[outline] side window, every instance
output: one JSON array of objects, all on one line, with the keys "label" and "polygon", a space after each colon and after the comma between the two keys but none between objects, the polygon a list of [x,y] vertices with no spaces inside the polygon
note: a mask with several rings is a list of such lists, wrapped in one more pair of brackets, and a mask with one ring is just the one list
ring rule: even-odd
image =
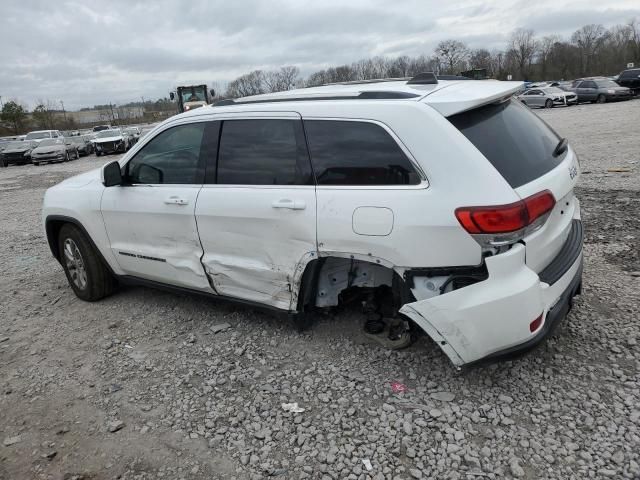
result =
[{"label": "side window", "polygon": [[190,184],[201,183],[200,151],[205,123],[193,123],[191,124],[177,126],[164,131],[155,137],[138,152],[127,164],[125,174],[127,181],[134,184]]},{"label": "side window", "polygon": [[217,184],[254,185],[306,185],[312,183],[311,173],[308,155],[306,149],[301,121],[285,119],[248,119],[244,120],[227,120],[223,122],[219,150],[217,169]]},{"label": "side window", "polygon": [[308,120],[304,122],[313,166],[318,185],[414,185],[420,183],[420,178],[410,161],[393,138],[381,126],[367,122],[320,120]]}]

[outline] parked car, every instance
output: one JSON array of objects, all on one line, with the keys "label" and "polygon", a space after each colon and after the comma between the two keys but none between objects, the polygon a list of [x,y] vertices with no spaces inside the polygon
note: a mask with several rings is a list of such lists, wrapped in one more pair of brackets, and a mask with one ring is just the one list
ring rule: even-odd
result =
[{"label": "parked car", "polygon": [[31,159],[30,155],[32,150],[37,146],[37,142],[31,140],[25,141],[15,140],[17,141],[10,142],[3,148],[0,154],[0,166],[6,167],[10,164],[22,164],[31,163]]},{"label": "parked car", "polygon": [[114,153],[123,153],[130,149],[131,143],[129,136],[125,134],[119,129],[112,129],[108,130],[99,131],[93,141],[95,149],[96,156],[99,156],[103,154]]},{"label": "parked car", "polygon": [[51,252],[60,263],[76,296],[92,302],[111,294],[117,284],[140,284],[227,298],[292,314],[302,325],[309,310],[335,307],[348,298],[359,298],[375,320],[376,332],[395,345],[403,345],[411,324],[425,331],[457,366],[523,353],[546,338],[572,306],[572,297],[580,292],[582,268],[582,228],[579,203],[574,194],[580,165],[571,146],[512,95],[522,89],[522,82],[440,81],[427,72],[407,81],[323,86],[244,98],[171,117],[142,139],[135,149],[101,168],[64,181],[45,192],[42,218]]},{"label": "parked car", "polygon": [[94,151],[94,145],[92,139],[89,135],[84,135],[80,136],[75,136],[71,137],[71,140],[77,148],[80,155],[84,156],[92,154]]},{"label": "parked car", "polygon": [[124,132],[130,136],[131,141],[131,145],[133,145],[139,141],[141,134],[141,129],[138,127],[129,127],[124,130]]},{"label": "parked car", "polygon": [[544,87],[542,88],[532,88],[527,90],[517,97],[520,101],[528,106],[533,107],[550,108],[562,105],[566,106],[577,105],[577,95],[573,92],[566,92],[557,87]]},{"label": "parked car", "polygon": [[26,135],[25,140],[33,140],[39,142],[45,139],[64,138],[60,131],[56,130],[42,130],[40,131],[34,131],[30,132]]},{"label": "parked car", "polygon": [[37,146],[31,152],[31,159],[33,164],[37,166],[49,162],[62,162],[80,158],[77,147],[71,140],[61,137],[41,140]]},{"label": "parked car", "polygon": [[629,88],[619,86],[617,83],[609,79],[600,77],[593,77],[595,78],[579,79],[574,81],[570,90],[576,93],[578,97],[578,102],[604,103],[609,101],[628,100],[632,97],[631,92]]},{"label": "parked car", "polygon": [[633,95],[637,95],[640,94],[640,68],[634,68],[632,69],[625,70],[617,77],[617,82],[620,86],[625,87],[630,89]]},{"label": "parked car", "polygon": [[93,132],[99,132],[104,130],[108,130],[112,129],[111,125],[100,125],[93,127]]}]

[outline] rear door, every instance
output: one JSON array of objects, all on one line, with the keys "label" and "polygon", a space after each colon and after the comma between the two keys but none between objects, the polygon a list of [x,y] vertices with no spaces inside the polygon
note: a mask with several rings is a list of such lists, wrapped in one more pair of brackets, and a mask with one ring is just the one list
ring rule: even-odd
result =
[{"label": "rear door", "polygon": [[582,81],[578,87],[578,95],[580,101],[594,101],[597,97],[598,92],[597,91],[597,87],[594,81]]},{"label": "rear door", "polygon": [[[201,241],[204,249],[202,261],[216,294],[268,305],[285,310],[296,309],[297,284],[307,262],[317,256],[316,233],[316,195],[300,115],[296,113],[278,112],[261,115],[230,115],[207,131],[210,164],[207,171],[207,184],[202,188],[195,211]],[[215,161],[216,149],[218,153],[217,165]]]},{"label": "rear door", "polygon": [[556,203],[548,219],[542,227],[525,238],[526,250],[526,263],[533,271],[540,272],[557,255],[570,232],[572,220],[579,217],[579,203],[573,192],[579,174],[577,157],[571,148],[555,157],[553,153],[561,137],[536,115],[517,102],[509,101],[482,107],[449,117],[450,121],[480,150],[522,199],[548,189],[554,196]]}]

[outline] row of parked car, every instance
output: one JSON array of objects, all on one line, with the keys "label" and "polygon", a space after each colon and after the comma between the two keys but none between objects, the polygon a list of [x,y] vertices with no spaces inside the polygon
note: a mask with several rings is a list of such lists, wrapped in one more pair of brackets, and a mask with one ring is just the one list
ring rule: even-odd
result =
[{"label": "row of parked car", "polygon": [[70,132],[65,135],[58,130],[44,130],[30,132],[22,138],[14,138],[0,143],[0,167],[6,167],[11,164],[29,164],[40,165],[44,163],[67,161],[95,153],[98,156],[110,153],[123,153],[129,150],[139,139],[143,133],[139,127],[115,128],[108,126],[105,128],[100,128],[96,131],[83,134],[79,132]]},{"label": "row of parked car", "polygon": [[577,79],[570,82],[553,82],[531,83],[526,85],[526,90],[517,97],[521,102],[531,107],[551,108],[559,105],[569,106],[587,102],[596,103],[603,103],[612,101],[629,100],[640,93],[640,68],[627,70],[621,73],[615,80],[608,77],[590,77]]}]

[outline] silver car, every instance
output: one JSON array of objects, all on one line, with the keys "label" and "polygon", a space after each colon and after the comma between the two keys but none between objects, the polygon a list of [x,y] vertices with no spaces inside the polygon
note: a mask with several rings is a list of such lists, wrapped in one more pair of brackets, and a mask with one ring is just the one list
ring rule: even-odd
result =
[{"label": "silver car", "polygon": [[578,98],[575,92],[568,92],[556,87],[549,87],[535,88],[535,87],[526,91],[517,97],[520,101],[530,107],[552,108],[553,106],[564,105],[568,106],[577,104]]}]

